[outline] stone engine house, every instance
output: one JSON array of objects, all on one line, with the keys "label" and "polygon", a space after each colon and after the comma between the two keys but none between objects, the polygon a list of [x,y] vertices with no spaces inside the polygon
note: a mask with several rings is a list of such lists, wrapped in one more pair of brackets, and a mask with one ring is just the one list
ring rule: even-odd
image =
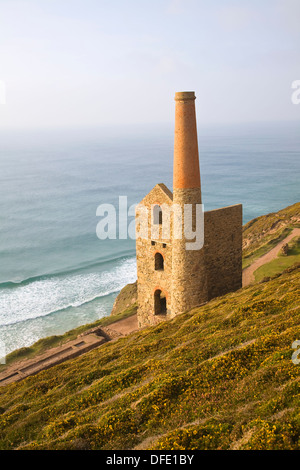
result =
[{"label": "stone engine house", "polygon": [[[138,308],[138,322],[140,327],[157,324],[161,320],[171,318],[202,304],[214,298],[242,288],[242,205],[240,204],[205,212],[202,218],[204,242],[200,249],[186,249],[186,243],[192,240],[186,238],[183,225],[181,238],[174,235],[176,213],[173,207],[180,207],[183,214],[185,205],[189,204],[192,209],[192,226],[195,227],[196,219],[196,207],[202,204],[199,159],[194,92],[177,92],[175,96],[175,128],[173,178],[173,193],[162,183],[156,185],[136,208],[136,244],[137,266]],[[146,233],[141,236],[140,225],[141,207],[145,208],[149,216],[147,220]],[[164,220],[168,218],[170,230],[164,232]]]}]

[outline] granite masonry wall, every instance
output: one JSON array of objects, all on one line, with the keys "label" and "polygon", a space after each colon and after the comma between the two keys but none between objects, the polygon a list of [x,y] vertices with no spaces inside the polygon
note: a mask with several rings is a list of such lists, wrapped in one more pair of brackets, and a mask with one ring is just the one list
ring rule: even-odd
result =
[{"label": "granite masonry wall", "polygon": [[[171,318],[171,292],[172,270],[172,248],[171,243],[172,223],[170,226],[170,234],[168,238],[163,238],[162,228],[163,224],[158,224],[159,233],[155,237],[151,231],[152,220],[151,214],[155,205],[162,207],[172,207],[172,194],[165,185],[159,184],[141,201],[140,205],[147,208],[149,216],[147,236],[144,239],[137,236],[136,245],[137,273],[138,309],[138,321],[139,327],[156,324],[163,319]],[[163,269],[155,269],[155,254],[160,253],[163,258]],[[159,301],[158,297],[159,291],[162,304],[166,301],[166,308],[161,313],[158,305]],[[140,217],[140,211],[138,206],[136,212],[136,217]],[[137,218],[136,230],[140,229],[138,220]],[[162,214],[162,222],[164,223],[164,211]]]},{"label": "granite masonry wall", "polygon": [[204,247],[208,300],[237,290],[242,287],[242,205],[235,205],[203,213],[205,217],[205,243]]}]

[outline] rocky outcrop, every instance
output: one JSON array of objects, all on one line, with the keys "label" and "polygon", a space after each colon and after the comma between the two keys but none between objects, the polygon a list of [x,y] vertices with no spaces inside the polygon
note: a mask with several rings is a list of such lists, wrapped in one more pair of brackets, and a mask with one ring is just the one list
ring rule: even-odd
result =
[{"label": "rocky outcrop", "polygon": [[129,284],[124,287],[120,292],[115,300],[111,313],[111,315],[115,315],[125,311],[127,309],[133,306],[137,301],[137,282],[134,283],[130,284]]}]

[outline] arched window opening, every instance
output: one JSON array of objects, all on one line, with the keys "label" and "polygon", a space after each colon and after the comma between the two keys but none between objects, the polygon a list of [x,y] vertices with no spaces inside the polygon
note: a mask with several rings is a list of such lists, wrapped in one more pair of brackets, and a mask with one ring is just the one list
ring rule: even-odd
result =
[{"label": "arched window opening", "polygon": [[161,290],[156,290],[154,294],[154,311],[155,315],[165,315],[167,312],[167,304],[166,297]]},{"label": "arched window opening", "polygon": [[162,210],[160,206],[159,205],[155,205],[153,209],[153,224],[156,225],[162,225]]},{"label": "arched window opening", "polygon": [[155,256],[155,270],[164,270],[164,260],[163,256],[159,253],[156,253]]}]

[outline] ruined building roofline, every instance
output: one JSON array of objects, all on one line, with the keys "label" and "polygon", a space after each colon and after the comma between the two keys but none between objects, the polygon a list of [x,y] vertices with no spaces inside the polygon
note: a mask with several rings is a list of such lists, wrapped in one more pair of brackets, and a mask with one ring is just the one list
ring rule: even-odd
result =
[{"label": "ruined building roofline", "polygon": [[234,205],[225,206],[220,208],[212,209],[208,211],[205,211],[205,213],[210,213],[228,209],[229,210],[235,207],[240,207],[242,210],[243,206],[242,204],[232,204]]},{"label": "ruined building roofline", "polygon": [[[146,195],[140,203],[141,204],[145,201],[146,203],[146,200],[152,193],[154,191],[159,188],[159,189],[163,191],[164,195],[167,196],[171,203],[172,201],[173,203],[173,194],[164,183],[159,183]],[[208,210],[206,212],[204,204],[204,213],[212,213],[225,210],[227,209],[229,210],[235,207],[240,207],[242,211],[243,206],[242,205],[242,204],[232,204],[234,205],[230,205],[217,208]],[[157,199],[156,198],[155,203],[159,204],[159,203],[163,204],[165,202],[162,200]]]},{"label": "ruined building roofline", "polygon": [[172,201],[173,199],[173,194],[169,189],[164,183],[160,183],[155,186],[159,186]]},{"label": "ruined building roofline", "polygon": [[[163,203],[164,201],[163,199],[167,198],[168,203],[173,201],[173,195],[172,193],[165,184],[161,183],[158,184],[156,184],[153,188],[140,202],[140,204],[146,203],[150,196],[151,199],[152,192],[153,193],[157,192],[161,194],[162,198],[162,200],[156,200],[155,203]],[[158,198],[159,199],[160,199],[159,195]]]}]

